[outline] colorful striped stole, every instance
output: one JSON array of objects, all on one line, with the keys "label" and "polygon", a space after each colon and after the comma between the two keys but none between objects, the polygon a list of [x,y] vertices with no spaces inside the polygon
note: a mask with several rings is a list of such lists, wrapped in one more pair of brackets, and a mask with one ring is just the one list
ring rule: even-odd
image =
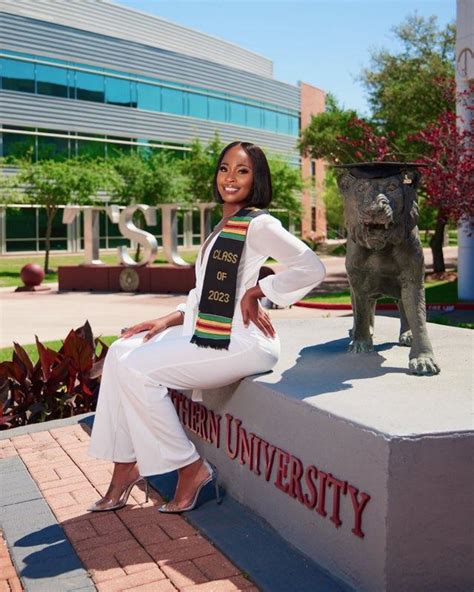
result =
[{"label": "colorful striped stole", "polygon": [[201,347],[210,347],[216,349],[228,349],[230,344],[233,314],[234,315],[238,270],[249,226],[252,220],[257,216],[269,212],[256,208],[243,208],[228,220],[220,232],[209,255],[204,278],[203,286],[194,333],[190,341]]}]

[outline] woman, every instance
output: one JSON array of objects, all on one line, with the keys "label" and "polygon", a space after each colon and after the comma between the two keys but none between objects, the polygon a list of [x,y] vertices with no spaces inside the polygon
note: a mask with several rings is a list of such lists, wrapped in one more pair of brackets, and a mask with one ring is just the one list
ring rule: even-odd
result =
[{"label": "woman", "polygon": [[[262,209],[270,204],[272,193],[270,171],[263,151],[251,143],[235,142],[228,145],[220,155],[214,180],[214,197],[222,205],[223,217],[201,248],[196,263],[196,287],[189,293],[186,304],[167,316],[141,323],[127,329],[121,338],[112,345],[106,358],[89,452],[92,456],[114,461],[114,471],[107,494],[91,507],[91,511],[114,510],[126,504],[131,488],[146,476],[178,470],[179,477],[174,499],[160,508],[162,512],[181,512],[194,508],[203,487],[216,481],[215,470],[199,454],[184,432],[167,389],[193,389],[193,399],[203,389],[215,388],[232,383],[246,376],[271,370],[277,362],[280,351],[280,342],[267,313],[259,304],[259,299],[265,296],[274,303],[285,306],[300,299],[324,278],[325,270],[320,260],[306,245],[284,229],[279,221]],[[257,281],[259,269],[269,256],[280,261],[289,269]]]}]

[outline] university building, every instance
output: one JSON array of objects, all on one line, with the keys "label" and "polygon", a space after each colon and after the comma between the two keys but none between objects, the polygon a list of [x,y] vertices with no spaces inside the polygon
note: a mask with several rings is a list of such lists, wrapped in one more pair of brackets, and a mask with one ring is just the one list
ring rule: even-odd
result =
[{"label": "university building", "polygon": [[[321,162],[300,157],[296,145],[300,129],[309,123],[312,114],[324,110],[324,92],[302,82],[292,85],[274,80],[270,60],[231,43],[106,0],[77,0],[70,2],[51,0],[0,0],[0,157],[17,156],[28,153],[39,159],[53,157],[59,153],[71,156],[89,154],[106,157],[121,151],[147,149],[185,151],[196,136],[205,144],[217,132],[224,143],[239,139],[255,142],[271,153],[280,154],[302,169],[303,177],[313,179],[301,197],[305,212],[300,231],[303,237],[324,236],[326,231],[324,211],[320,198],[324,170]],[[42,213],[37,207],[14,212],[4,208],[0,218],[0,252],[41,250]],[[57,219],[55,249],[67,249],[66,227]]]}]

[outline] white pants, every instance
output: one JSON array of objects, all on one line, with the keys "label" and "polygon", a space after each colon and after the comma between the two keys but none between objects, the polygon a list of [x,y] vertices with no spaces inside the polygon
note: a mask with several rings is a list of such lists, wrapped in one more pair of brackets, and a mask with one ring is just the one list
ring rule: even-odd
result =
[{"label": "white pants", "polygon": [[137,462],[140,474],[146,476],[165,473],[186,466],[199,458],[195,446],[186,436],[167,389],[208,389],[227,385],[249,375],[265,372],[273,368],[279,357],[280,345],[279,338],[266,338],[252,323],[249,328],[239,327],[232,335],[229,350],[220,350],[200,347],[190,342],[190,335],[183,335],[182,326],[172,327],[160,333],[149,341],[143,342],[144,332],[115,342],[110,348],[105,361],[89,451],[91,456],[116,462]]}]

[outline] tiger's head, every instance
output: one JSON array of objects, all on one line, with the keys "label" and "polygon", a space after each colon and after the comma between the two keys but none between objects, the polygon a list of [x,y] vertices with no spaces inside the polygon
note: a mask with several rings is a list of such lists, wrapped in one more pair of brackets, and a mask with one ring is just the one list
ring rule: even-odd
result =
[{"label": "tiger's head", "polygon": [[385,177],[377,178],[358,178],[345,169],[338,177],[338,185],[344,200],[345,223],[349,235],[354,242],[368,249],[377,250],[383,249],[387,244],[396,244],[408,238],[418,221],[418,209],[416,191],[421,175],[417,170],[410,170]]}]

